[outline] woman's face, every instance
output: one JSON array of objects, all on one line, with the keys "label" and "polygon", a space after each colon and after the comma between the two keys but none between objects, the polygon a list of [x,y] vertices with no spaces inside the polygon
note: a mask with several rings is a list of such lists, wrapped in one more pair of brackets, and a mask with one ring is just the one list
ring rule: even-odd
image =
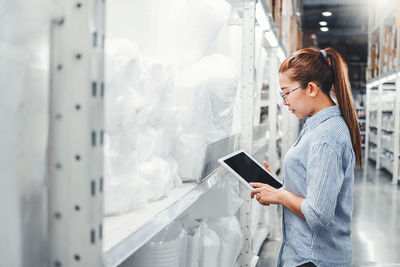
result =
[{"label": "woman's face", "polygon": [[284,96],[285,100],[282,99],[283,105],[287,106],[290,112],[292,112],[297,118],[301,119],[306,117],[312,113],[312,108],[313,104],[311,100],[307,95],[308,91],[308,87],[304,88],[297,82],[291,80],[289,76],[288,71],[279,74],[279,80],[281,91]]}]

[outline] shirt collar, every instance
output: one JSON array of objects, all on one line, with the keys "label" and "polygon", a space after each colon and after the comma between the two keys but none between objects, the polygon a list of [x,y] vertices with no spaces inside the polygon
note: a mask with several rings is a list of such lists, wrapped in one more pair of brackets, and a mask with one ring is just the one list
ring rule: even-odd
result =
[{"label": "shirt collar", "polygon": [[337,104],[336,106],[331,106],[324,109],[315,114],[315,115],[308,117],[304,126],[305,131],[309,131],[314,129],[317,126],[326,120],[333,117],[342,115],[341,114],[341,112]]}]

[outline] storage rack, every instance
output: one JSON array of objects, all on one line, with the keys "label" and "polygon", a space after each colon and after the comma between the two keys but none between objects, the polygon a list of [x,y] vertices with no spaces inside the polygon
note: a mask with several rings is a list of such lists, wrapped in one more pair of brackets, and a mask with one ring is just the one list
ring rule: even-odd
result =
[{"label": "storage rack", "polygon": [[[366,136],[365,147],[364,168],[367,168],[368,160],[371,159],[376,162],[376,169],[384,168],[392,174],[392,183],[397,184],[399,180],[399,159],[400,101],[400,77],[399,54],[398,50],[400,43],[399,26],[400,28],[399,6],[395,10],[389,5],[380,7],[376,4],[372,4],[370,9],[369,32],[369,39],[368,46],[369,52],[367,77],[366,110]],[[386,94],[390,94],[388,98]]]},{"label": "storage rack", "polygon": [[[117,266],[166,226],[184,212],[202,195],[221,181],[226,173],[222,168],[218,168],[199,184],[186,182],[183,187],[175,188],[166,199],[151,203],[144,209],[124,216],[104,218],[102,213],[103,201],[102,192],[103,188],[102,159],[103,130],[104,62],[104,0],[85,0],[74,2],[64,0],[61,5],[65,12],[63,17],[54,21],[52,37],[52,81],[50,147],[50,159],[49,220],[50,236],[49,266],[102,266]],[[276,27],[270,8],[265,1],[259,2],[252,0],[230,0],[231,5],[240,10],[241,18],[235,22],[242,26],[242,70],[241,79],[242,105],[241,138],[237,146],[264,157],[267,149],[272,157],[268,159],[279,162],[276,153],[277,144],[285,140],[289,145],[298,134],[293,130],[294,135],[278,136],[279,97],[273,90],[278,87],[277,78],[277,67],[286,55],[286,50],[279,38],[280,28]],[[255,76],[255,30],[256,20],[262,28],[263,36],[260,44],[267,52],[270,60],[261,69],[259,73],[267,73],[263,68],[268,67],[267,75],[271,88],[268,101],[269,109],[269,123],[262,125],[254,121],[255,110],[261,107],[254,107],[256,85]],[[240,211],[240,221],[245,237],[245,241],[239,261],[239,266],[255,266],[259,248],[269,232],[269,228],[264,224],[250,236],[249,228],[251,221],[251,203],[247,192],[241,190],[244,203]],[[69,141],[65,142],[65,136],[74,133]],[[262,133],[255,136],[256,130]],[[274,169],[280,169],[279,163]],[[289,0],[280,2],[291,3]],[[85,237],[86,242],[81,241]]]}]

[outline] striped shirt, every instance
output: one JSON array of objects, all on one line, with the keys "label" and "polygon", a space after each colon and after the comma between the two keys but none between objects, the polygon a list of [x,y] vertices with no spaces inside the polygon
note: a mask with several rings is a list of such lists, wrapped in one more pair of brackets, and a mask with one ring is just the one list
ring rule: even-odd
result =
[{"label": "striped shirt", "polygon": [[308,118],[296,142],[289,150],[284,161],[284,188],[305,199],[302,203],[301,209],[305,219],[299,217],[287,208],[283,206],[283,240],[278,262],[278,266],[293,267],[312,261],[318,267],[336,266],[350,266],[352,255],[351,241],[350,236],[353,204],[352,199],[354,176],[355,155],[353,150],[349,131],[338,106],[333,106],[324,109],[313,116]]}]

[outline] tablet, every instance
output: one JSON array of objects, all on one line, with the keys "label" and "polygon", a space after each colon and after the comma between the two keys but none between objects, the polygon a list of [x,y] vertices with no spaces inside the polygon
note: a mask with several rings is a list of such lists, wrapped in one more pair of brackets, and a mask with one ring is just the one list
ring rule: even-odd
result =
[{"label": "tablet", "polygon": [[275,188],[281,188],[282,184],[278,178],[274,175],[268,171],[262,166],[254,159],[243,150],[240,150],[219,159],[219,163],[226,168],[233,174],[252,191],[254,188],[248,184],[251,182],[257,182],[267,184]]}]

